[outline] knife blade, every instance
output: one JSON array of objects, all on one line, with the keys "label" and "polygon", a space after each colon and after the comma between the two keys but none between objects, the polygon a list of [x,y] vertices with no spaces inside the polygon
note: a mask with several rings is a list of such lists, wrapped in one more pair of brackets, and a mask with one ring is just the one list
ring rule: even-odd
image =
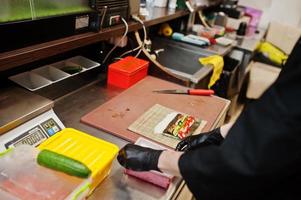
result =
[{"label": "knife blade", "polygon": [[152,92],[167,94],[179,94],[196,95],[205,96],[209,96],[214,94],[214,91],[213,90],[201,89],[193,89],[183,90],[174,89],[170,90],[156,90]]}]

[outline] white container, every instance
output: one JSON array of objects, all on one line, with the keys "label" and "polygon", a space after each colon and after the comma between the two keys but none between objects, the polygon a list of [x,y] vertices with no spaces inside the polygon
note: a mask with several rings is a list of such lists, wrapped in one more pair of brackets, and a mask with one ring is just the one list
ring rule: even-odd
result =
[{"label": "white container", "polygon": [[57,82],[69,77],[70,76],[69,74],[58,69],[54,67],[48,65],[48,66],[41,67],[34,70],[32,72],[37,74],[53,82]]},{"label": "white container", "polygon": [[25,73],[18,74],[14,76],[9,77],[9,79],[31,91],[34,91],[46,86],[50,85],[52,82],[49,80],[39,75],[32,72],[23,72]]},{"label": "white container", "polygon": [[36,158],[39,151],[30,145],[20,145],[5,153],[0,158],[0,191],[7,191],[4,193],[0,193],[0,200],[7,198],[12,200],[19,199],[37,199],[52,200],[56,199],[65,200],[84,200],[88,193],[91,182],[90,178],[84,179],[68,175],[64,173],[55,171],[38,165]]},{"label": "white container", "polygon": [[154,6],[157,7],[166,7],[167,5],[167,0],[154,0]]}]

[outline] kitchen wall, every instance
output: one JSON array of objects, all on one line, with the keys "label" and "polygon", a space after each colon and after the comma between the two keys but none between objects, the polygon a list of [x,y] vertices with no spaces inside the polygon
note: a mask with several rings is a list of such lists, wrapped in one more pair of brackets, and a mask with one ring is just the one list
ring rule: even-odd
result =
[{"label": "kitchen wall", "polygon": [[273,20],[296,27],[300,27],[301,29],[301,0],[239,0],[239,4],[242,5],[253,7],[259,9],[263,11],[263,15],[261,18],[261,22],[260,26],[263,27],[267,27],[268,23]]}]

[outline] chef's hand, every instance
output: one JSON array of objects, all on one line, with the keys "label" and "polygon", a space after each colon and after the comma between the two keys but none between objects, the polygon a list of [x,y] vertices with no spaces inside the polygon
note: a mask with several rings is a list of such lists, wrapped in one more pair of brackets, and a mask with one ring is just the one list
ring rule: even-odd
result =
[{"label": "chef's hand", "polygon": [[160,171],[158,167],[158,162],[160,154],[161,156],[162,150],[156,150],[132,144],[127,144],[120,150],[118,155],[117,158],[118,162],[124,167],[135,171],[144,171],[155,170]]},{"label": "chef's hand", "polygon": [[211,145],[220,145],[223,141],[224,139],[222,135],[221,136],[220,128],[218,128],[206,133],[202,133],[197,135],[190,136],[179,142],[175,149],[178,151],[188,151],[201,147]]}]

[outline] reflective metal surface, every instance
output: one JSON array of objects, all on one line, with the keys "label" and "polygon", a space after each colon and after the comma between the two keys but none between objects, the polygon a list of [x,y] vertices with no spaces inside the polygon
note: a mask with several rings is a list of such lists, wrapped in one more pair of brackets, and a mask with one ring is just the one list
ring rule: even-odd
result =
[{"label": "reflective metal surface", "polygon": [[52,101],[40,96],[25,90],[25,89],[14,87],[10,87],[6,89],[2,89],[0,93],[0,134],[4,133],[27,121],[53,107],[53,103]]},{"label": "reflective metal surface", "polygon": [[[108,88],[99,83],[98,83],[82,89],[71,95],[56,102],[54,108],[55,112],[62,121],[66,127],[72,127],[113,143],[121,148],[129,142],[94,128],[86,125],[80,122],[80,118],[84,115],[107,101],[122,92],[124,90],[113,87]],[[95,190],[89,198],[94,200],[105,199],[121,199],[130,200],[134,199],[153,200],[161,199],[163,200],[172,198],[180,183],[180,179],[176,179],[167,191],[158,187],[135,178],[124,175],[124,169],[120,166],[116,160],[113,160],[112,169],[110,174]]]},{"label": "reflective metal surface", "polygon": [[[107,199],[144,200],[155,200],[159,199],[163,200],[168,199],[191,199],[192,196],[182,180],[179,178],[174,179],[168,190],[161,189],[161,188],[124,174],[124,170],[115,159],[113,162],[111,172],[107,178],[100,184],[88,198],[92,200]],[[80,122],[81,117],[117,95],[121,93],[124,89],[104,86],[106,84],[97,82],[82,88],[71,94],[55,101],[54,110],[57,115],[66,127],[71,127],[82,131],[115,144],[121,148],[129,142],[94,128],[86,125]],[[27,109],[36,107],[40,109],[41,102],[53,104],[52,102],[44,98],[32,94],[22,89],[16,88],[5,92],[7,93],[1,92],[0,98],[1,104],[1,121],[3,124],[3,118],[2,117],[5,112],[6,107],[12,107],[12,103],[7,103],[6,99],[8,98],[6,94],[15,94],[9,98],[11,99],[14,95],[14,102],[24,102],[14,105],[24,105],[19,107],[25,109],[17,111],[17,107],[11,112],[19,115]],[[218,117],[217,121],[221,121],[222,117],[220,117],[226,113],[226,110]],[[33,113],[29,110],[27,114]],[[228,105],[224,108],[227,109]]]},{"label": "reflective metal surface", "polygon": [[152,48],[159,51],[157,57],[157,61],[167,68],[173,73],[181,77],[189,79],[192,83],[197,84],[205,79],[212,71],[212,66],[205,66],[199,63],[199,57],[206,57],[212,55],[212,53],[208,52],[202,48],[188,44],[168,39],[158,37],[153,40],[153,44]]},{"label": "reflective metal surface", "polygon": [[243,37],[241,44],[237,44],[236,47],[240,49],[248,51],[253,53],[256,49],[261,41],[263,39],[266,32],[266,30],[264,29],[258,29],[256,33],[255,31],[257,30],[250,31],[250,33],[246,36]]}]

